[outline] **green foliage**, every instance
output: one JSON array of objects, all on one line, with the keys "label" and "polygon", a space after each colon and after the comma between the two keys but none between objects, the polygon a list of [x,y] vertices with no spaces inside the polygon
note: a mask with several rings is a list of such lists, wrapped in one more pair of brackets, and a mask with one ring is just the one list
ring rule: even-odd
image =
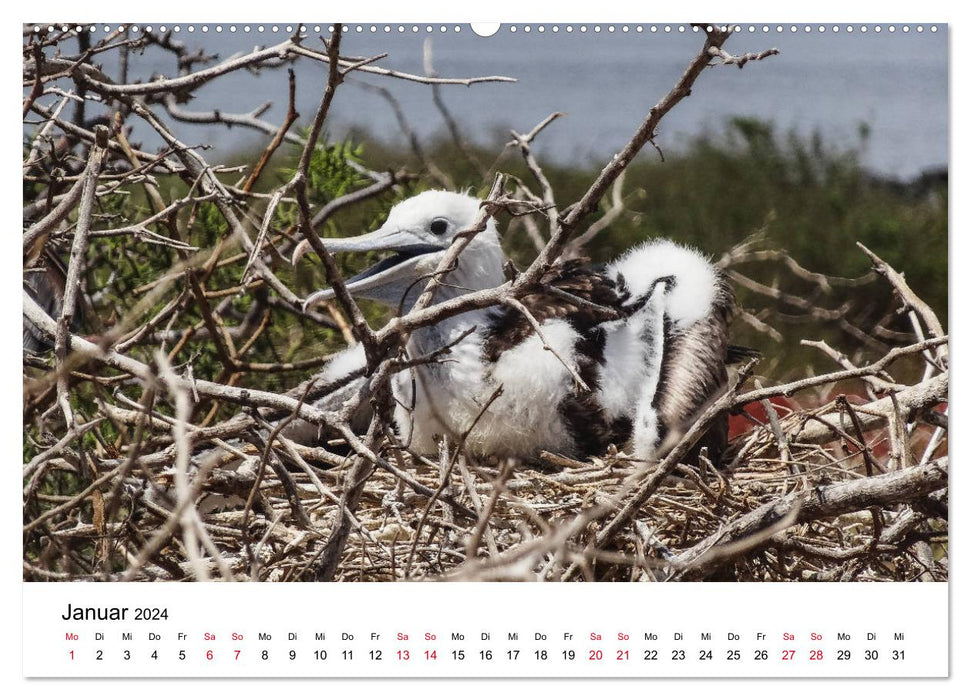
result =
[{"label": "green foliage", "polygon": [[323,203],[345,194],[364,184],[364,178],[350,165],[352,162],[362,164],[363,145],[353,145],[350,141],[328,144],[318,144],[311,156],[308,174],[308,193],[312,202]]},{"label": "green foliage", "polygon": [[[334,199],[367,184],[367,180],[351,164],[362,165],[363,144],[355,144],[349,139],[339,142],[327,144],[325,134],[311,153],[307,181],[307,192],[310,203],[317,207],[322,206]],[[293,225],[297,219],[296,205],[282,206],[278,209],[277,220],[281,226]],[[285,165],[279,169],[283,181],[289,181],[296,173],[298,152],[296,148]]]}]

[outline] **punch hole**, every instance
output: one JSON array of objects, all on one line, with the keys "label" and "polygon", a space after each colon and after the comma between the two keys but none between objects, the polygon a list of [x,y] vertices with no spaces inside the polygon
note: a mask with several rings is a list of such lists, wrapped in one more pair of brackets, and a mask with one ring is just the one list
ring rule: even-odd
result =
[{"label": "punch hole", "polygon": [[498,23],[472,23],[471,26],[472,32],[481,37],[490,37],[497,33],[500,29],[501,25]]}]

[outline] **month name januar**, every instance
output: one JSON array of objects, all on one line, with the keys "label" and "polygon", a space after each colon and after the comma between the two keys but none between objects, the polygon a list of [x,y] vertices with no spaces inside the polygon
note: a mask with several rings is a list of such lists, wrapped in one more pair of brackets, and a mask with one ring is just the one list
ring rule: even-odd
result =
[{"label": "month name januar", "polygon": [[76,607],[69,603],[66,612],[62,615],[62,619],[82,621],[87,620],[125,620],[128,612],[129,608],[125,607],[121,608],[115,607]]}]

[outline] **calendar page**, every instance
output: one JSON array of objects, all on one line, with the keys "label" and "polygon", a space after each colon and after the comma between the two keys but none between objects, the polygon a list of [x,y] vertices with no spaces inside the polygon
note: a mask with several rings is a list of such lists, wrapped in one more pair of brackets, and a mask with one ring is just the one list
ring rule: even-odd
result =
[{"label": "calendar page", "polygon": [[25,678],[943,678],[949,676],[949,32],[947,22],[459,22],[354,20],[353,7],[270,21],[186,21],[157,7],[151,22],[113,13],[91,24],[66,15],[22,25],[22,507],[23,674]]}]

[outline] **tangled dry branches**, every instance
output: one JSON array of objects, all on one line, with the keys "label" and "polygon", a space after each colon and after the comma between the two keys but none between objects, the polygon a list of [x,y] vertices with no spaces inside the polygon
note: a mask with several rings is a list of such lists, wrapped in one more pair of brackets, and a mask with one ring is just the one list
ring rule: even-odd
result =
[{"label": "tangled dry branches", "polygon": [[[659,123],[709,67],[756,62],[777,52],[732,56],[722,48],[730,32],[708,26],[700,53],[576,203],[562,208],[530,147],[552,118],[513,139],[541,193],[497,175],[477,226],[459,236],[412,311],[375,330],[344,287],[337,263],[322,245],[319,232],[336,213],[393,191],[414,177],[406,172],[378,173],[354,162],[358,186],[318,207],[308,197],[309,169],[332,101],[348,73],[430,83],[439,108],[442,87],[507,79],[416,76],[378,65],[387,57],[344,57],[339,24],[321,52],[307,47],[302,36],[220,62],[167,36],[119,30],[96,43],[74,28],[29,34],[24,47],[25,119],[34,118],[22,168],[34,198],[24,202],[25,350],[24,578],[32,580],[401,580],[405,579],[492,580],[941,580],[947,578],[947,337],[940,321],[897,272],[866,248],[876,274],[856,281],[814,274],[754,237],[726,253],[718,263],[736,284],[764,301],[762,308],[742,310],[742,321],[775,338],[774,315],[796,315],[838,328],[859,343],[847,355],[823,340],[804,341],[839,369],[775,385],[748,363],[685,434],[671,437],[660,463],[640,463],[615,449],[588,464],[548,453],[537,464],[470,459],[461,439],[442,441],[437,457],[415,454],[399,443],[390,427],[389,377],[410,363],[435,362],[448,348],[421,359],[400,354],[410,332],[466,310],[517,302],[558,258],[573,255],[623,212],[623,173],[643,146],[654,143]],[[295,135],[294,78],[290,73],[288,116],[280,126],[262,121],[263,107],[246,114],[190,112],[184,106],[192,90],[236,71],[283,69],[296,60],[313,60],[328,68],[308,134]],[[368,358],[366,393],[311,380],[273,391],[252,380],[265,374],[307,375],[328,357],[250,359],[269,328],[295,319],[362,342]],[[446,282],[450,266],[491,215],[502,209],[522,219],[539,251],[534,263],[500,287],[435,304],[435,289]],[[249,172],[211,164],[170,125],[198,120],[255,130],[270,140]],[[94,285],[86,273],[110,260],[137,257],[135,243],[171,254],[169,270],[127,292],[131,303],[108,314],[105,299],[115,278]],[[325,313],[303,310],[285,261],[301,239],[319,254],[338,299]],[[886,317],[865,328],[825,301],[862,285],[900,303],[911,332],[881,333]],[[107,76],[92,60],[111,51],[125,55],[149,46],[172,53],[180,75],[135,83]],[[726,471],[680,462],[707,425],[727,411],[739,422]],[[303,149],[293,175],[266,195],[254,189],[269,161],[287,142]],[[816,291],[810,296],[758,281],[752,267],[779,266]],[[140,220],[119,220],[110,200],[141,191],[148,209]],[[217,217],[225,233],[207,247],[193,245],[190,233],[201,216]],[[306,445],[289,437],[285,426],[297,418],[318,427],[323,438]],[[131,121],[155,134],[165,146],[153,154],[129,141]],[[295,206],[294,221],[282,228],[274,214],[283,206]],[[591,225],[587,220],[611,191],[608,214]],[[354,424],[363,401],[375,409],[369,422]],[[245,294],[253,301],[246,311],[233,304]],[[242,272],[228,287],[222,271]],[[216,359],[201,367],[206,348]]]}]

